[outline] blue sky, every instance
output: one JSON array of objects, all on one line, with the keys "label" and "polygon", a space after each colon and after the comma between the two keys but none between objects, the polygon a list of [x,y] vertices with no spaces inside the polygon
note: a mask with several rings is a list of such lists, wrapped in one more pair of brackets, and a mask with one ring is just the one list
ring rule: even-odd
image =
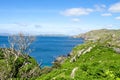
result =
[{"label": "blue sky", "polygon": [[120,27],[120,0],[0,0],[0,33],[8,33],[13,34],[21,32],[29,34],[33,34],[37,35],[42,34],[57,34],[74,35],[85,32],[90,30],[97,29],[107,28],[108,29],[119,29]]}]

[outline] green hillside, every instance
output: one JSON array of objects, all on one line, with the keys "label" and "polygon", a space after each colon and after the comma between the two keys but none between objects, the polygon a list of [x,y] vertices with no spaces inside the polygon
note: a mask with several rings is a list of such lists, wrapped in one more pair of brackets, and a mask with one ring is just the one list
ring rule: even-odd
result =
[{"label": "green hillside", "polygon": [[[64,63],[59,66],[57,66],[59,67],[52,70],[52,71],[46,74],[44,74],[38,78],[36,79],[39,80],[120,80],[120,53],[119,55],[120,51],[119,47],[120,42],[119,37],[120,39],[119,33],[120,35],[120,30],[110,30],[102,29],[100,30],[96,30],[88,32],[87,33],[76,36],[74,37],[81,37],[85,39],[87,41],[84,44],[76,46],[69,55],[64,61]],[[59,62],[58,63],[59,65]]]},{"label": "green hillside", "polygon": [[[104,42],[106,41],[111,44],[110,45],[117,46],[120,47],[120,30],[113,30],[111,29],[109,30],[109,29],[100,29],[100,30],[93,30],[88,32],[87,33],[79,34],[80,35],[74,36],[75,38],[84,38],[85,40],[92,40],[92,41],[97,41],[98,40],[102,42]],[[109,42],[108,42],[109,41]]]},{"label": "green hillside", "polygon": [[[113,50],[114,49],[100,44],[98,43],[94,43],[90,42],[82,45],[80,45],[74,48],[72,52],[73,52],[73,55],[68,57],[62,65],[58,69],[54,69],[54,70],[47,74],[44,74],[37,79],[38,80],[120,80],[120,54],[117,53]],[[75,60],[71,61],[74,57]],[[81,51],[82,49],[82,53]]]}]

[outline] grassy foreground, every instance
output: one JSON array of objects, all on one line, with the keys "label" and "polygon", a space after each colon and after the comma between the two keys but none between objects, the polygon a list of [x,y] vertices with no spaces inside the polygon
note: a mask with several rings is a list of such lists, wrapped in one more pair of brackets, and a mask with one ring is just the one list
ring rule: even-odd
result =
[{"label": "grassy foreground", "polygon": [[[78,46],[73,49],[72,54],[72,55],[68,57],[65,61],[59,68],[55,69],[49,73],[48,74],[44,74],[37,79],[35,80],[120,80],[120,54],[118,54],[118,53],[114,51],[112,47],[109,47],[105,45],[103,45],[99,43],[94,43],[88,42],[88,43],[81,45]],[[84,52],[86,50],[91,47],[92,47],[91,50],[85,53]],[[82,49],[84,49],[83,53],[82,52],[79,57],[79,54]],[[72,61],[72,62],[70,61],[74,58],[76,59]]]}]

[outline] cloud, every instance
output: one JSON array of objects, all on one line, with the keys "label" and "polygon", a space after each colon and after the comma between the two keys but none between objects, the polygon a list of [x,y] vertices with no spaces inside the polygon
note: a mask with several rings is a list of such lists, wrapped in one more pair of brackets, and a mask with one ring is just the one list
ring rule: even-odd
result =
[{"label": "cloud", "polygon": [[62,15],[69,16],[76,16],[87,15],[91,13],[92,11],[93,13],[93,9],[87,8],[70,8],[72,9],[68,9],[66,10],[61,12]]},{"label": "cloud", "polygon": [[73,18],[72,21],[75,22],[79,22],[81,20],[78,18]]},{"label": "cloud", "polygon": [[110,6],[111,7],[107,10],[111,11],[109,12],[120,13],[120,2],[119,2],[117,3],[116,3]]},{"label": "cloud", "polygon": [[101,12],[105,10],[106,6],[107,5],[102,4],[100,5],[95,5],[94,8],[95,6],[95,11],[97,11]]},{"label": "cloud", "polygon": [[112,16],[112,14],[110,13],[103,13],[105,14],[101,14],[101,16]]},{"label": "cloud", "polygon": [[120,20],[120,16],[119,16],[114,19],[119,20]]},{"label": "cloud", "polygon": [[59,13],[66,16],[75,16],[88,15],[92,12],[97,11],[101,12],[104,11],[105,11],[106,7],[106,5],[102,4],[101,5],[97,5],[93,6],[96,8],[91,9],[93,8],[73,8],[67,9]]}]

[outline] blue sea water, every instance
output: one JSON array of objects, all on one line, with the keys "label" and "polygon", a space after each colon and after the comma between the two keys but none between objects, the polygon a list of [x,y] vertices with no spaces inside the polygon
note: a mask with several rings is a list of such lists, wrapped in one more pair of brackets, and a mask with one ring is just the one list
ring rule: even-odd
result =
[{"label": "blue sea water", "polygon": [[[52,62],[54,61],[56,57],[63,55],[66,55],[70,53],[73,47],[74,47],[79,44],[81,44],[85,41],[83,39],[79,38],[75,38],[63,36],[64,37],[59,36],[61,37],[57,36],[37,36],[35,42],[33,42],[32,46],[32,50],[33,50],[31,54],[29,55],[33,57],[37,60],[38,63],[42,63],[42,67],[45,66],[52,66]],[[0,47],[3,47],[3,45],[8,45],[6,46],[10,45],[8,43],[8,37],[6,36],[0,36]]]}]

